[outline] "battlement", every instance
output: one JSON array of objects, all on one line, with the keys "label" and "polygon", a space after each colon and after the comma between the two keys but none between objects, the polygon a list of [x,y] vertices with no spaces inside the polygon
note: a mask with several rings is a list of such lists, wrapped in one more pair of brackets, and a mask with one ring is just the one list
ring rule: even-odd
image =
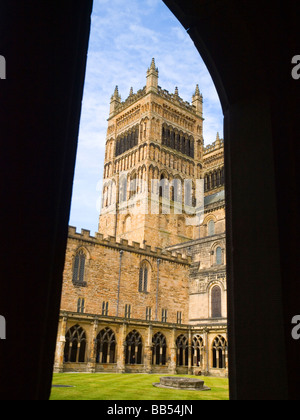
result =
[{"label": "battlement", "polygon": [[[157,94],[164,99],[166,99],[171,102],[175,105],[180,107],[186,111],[196,114],[196,107],[189,102],[183,100],[176,92],[171,94],[168,90],[162,89],[159,85],[158,89]],[[146,86],[144,88],[139,90],[134,94],[132,90],[126,100],[119,103],[116,107],[115,114],[119,113],[123,111],[130,106],[144,97],[147,93]],[[202,95],[200,100],[203,100]]]},{"label": "battlement", "polygon": [[204,147],[204,155],[206,155],[210,153],[218,150],[224,148],[224,140],[219,138],[217,138],[217,140],[213,143],[210,145],[206,145],[208,146]]},{"label": "battlement", "polygon": [[119,113],[126,109],[128,107],[142,98],[146,95],[146,85],[144,88],[137,91],[138,92],[134,94],[132,90],[130,94],[128,97],[125,101],[121,102],[117,105],[116,112],[117,113]]},{"label": "battlement", "polygon": [[116,237],[110,236],[106,237],[100,233],[95,233],[95,236],[91,236],[91,232],[88,230],[82,229],[80,234],[77,232],[76,227],[69,226],[69,239],[75,239],[81,241],[89,242],[94,245],[104,246],[116,249],[120,251],[128,252],[132,252],[147,256],[153,258],[180,264],[189,265],[193,262],[190,257],[187,257],[178,252],[174,251],[166,250],[159,248],[151,249],[153,248],[145,243],[143,246],[139,243],[135,242],[129,242],[128,240],[122,239],[118,242]]},{"label": "battlement", "polygon": [[165,99],[166,99],[171,102],[172,102],[178,106],[178,105],[188,111],[196,114],[196,107],[189,102],[188,101],[184,101],[176,92],[173,94],[171,93],[167,90],[163,89],[160,87],[158,87],[158,95]]}]

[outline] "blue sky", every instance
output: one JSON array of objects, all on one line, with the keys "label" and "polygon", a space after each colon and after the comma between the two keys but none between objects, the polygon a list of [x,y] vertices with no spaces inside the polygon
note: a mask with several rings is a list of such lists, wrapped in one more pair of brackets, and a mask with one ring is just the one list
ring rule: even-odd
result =
[{"label": "blue sky", "polygon": [[204,98],[204,135],[205,145],[215,141],[217,132],[223,137],[223,116],[218,96],[210,76],[191,39],[182,26],[161,0],[94,0],[94,6],[85,85],[76,165],[70,221],[70,225],[77,227],[78,231],[82,228],[90,230],[92,235],[97,231],[98,227],[107,124],[110,100],[117,84],[123,101],[127,98],[132,86],[135,93],[146,85],[146,73],[152,59],[155,58],[159,73],[159,85],[173,93],[178,86],[180,96],[186,101],[191,102],[197,83]]}]

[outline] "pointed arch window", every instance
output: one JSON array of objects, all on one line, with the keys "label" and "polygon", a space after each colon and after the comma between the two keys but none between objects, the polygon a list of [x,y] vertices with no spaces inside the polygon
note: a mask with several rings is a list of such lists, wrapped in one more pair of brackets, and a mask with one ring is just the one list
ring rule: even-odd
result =
[{"label": "pointed arch window", "polygon": [[72,363],[85,363],[86,343],[86,333],[78,324],[69,329],[66,335],[66,341],[64,351],[64,361]]},{"label": "pointed arch window", "polygon": [[188,366],[188,339],[185,335],[181,335],[177,338],[176,342],[177,352],[177,366]]},{"label": "pointed arch window", "polygon": [[86,260],[86,255],[84,251],[83,250],[79,250],[76,254],[74,259],[73,274],[73,282],[75,285],[86,286],[85,278]]},{"label": "pointed arch window", "polygon": [[203,367],[204,355],[204,343],[203,339],[200,335],[196,335],[193,337],[192,346],[193,353],[192,362],[193,366],[202,367]]},{"label": "pointed arch window", "polygon": [[96,363],[105,364],[111,363],[115,363],[116,359],[116,340],[115,333],[109,328],[104,328],[98,335],[96,339]]},{"label": "pointed arch window", "polygon": [[162,333],[158,332],[159,333],[155,334],[152,340],[152,346],[153,344],[152,351],[152,364],[155,365],[166,365],[166,353],[167,345],[165,336]]},{"label": "pointed arch window", "polygon": [[215,338],[212,349],[213,353],[213,368],[225,369],[227,366],[227,343],[224,337],[223,337],[219,335],[219,336]]},{"label": "pointed arch window", "polygon": [[134,365],[137,364],[142,364],[142,349],[143,351],[142,339],[141,335],[135,330],[134,330],[130,333],[129,333],[126,339],[126,352],[125,363]]}]

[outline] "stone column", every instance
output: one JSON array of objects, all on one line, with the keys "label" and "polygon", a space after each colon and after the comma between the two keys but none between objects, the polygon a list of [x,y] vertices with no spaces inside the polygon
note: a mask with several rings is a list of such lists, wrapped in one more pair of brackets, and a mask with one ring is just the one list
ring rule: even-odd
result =
[{"label": "stone column", "polygon": [[177,357],[176,338],[176,328],[173,328],[172,335],[170,350],[170,354],[169,371],[170,374],[177,374]]},{"label": "stone column", "polygon": [[192,334],[191,329],[189,329],[188,336],[188,374],[191,375],[193,374],[192,361]]},{"label": "stone column", "polygon": [[92,331],[90,345],[90,352],[88,360],[88,364],[87,368],[88,372],[93,373],[95,373],[96,369],[96,345],[97,345],[96,341],[98,326],[98,318],[97,320],[96,318],[91,327],[92,329]]},{"label": "stone column", "polygon": [[125,373],[125,367],[126,347],[126,341],[127,325],[128,324],[124,323],[121,328],[120,335],[118,342],[117,361],[117,373]]},{"label": "stone column", "polygon": [[205,355],[203,363],[205,371],[205,374],[208,375],[209,373],[209,346],[208,331],[206,328],[204,331],[204,343]]},{"label": "stone column", "polygon": [[68,320],[67,316],[64,316],[61,321],[60,329],[58,334],[57,341],[55,357],[54,372],[58,373],[62,373],[64,369],[64,351],[66,339],[65,338],[67,330],[67,320]]},{"label": "stone column", "polygon": [[145,354],[144,358],[145,368],[145,373],[150,374],[151,374],[152,370],[152,342],[153,330],[152,325],[149,325],[148,332],[148,338],[147,342],[145,346]]}]

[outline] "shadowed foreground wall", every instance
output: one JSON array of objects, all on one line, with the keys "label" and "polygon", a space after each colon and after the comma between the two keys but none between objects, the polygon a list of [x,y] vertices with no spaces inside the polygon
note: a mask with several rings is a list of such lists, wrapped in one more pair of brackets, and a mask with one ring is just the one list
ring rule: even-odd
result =
[{"label": "shadowed foreground wall", "polygon": [[297,275],[299,188],[296,181],[297,165],[299,161],[299,112],[300,83],[291,77],[292,57],[300,52],[297,17],[299,13],[299,1],[254,1],[234,0],[212,1],[200,0],[187,2],[180,0],[164,0],[188,31],[209,69],[219,94],[223,109],[225,121],[224,131],[226,184],[227,224],[229,327],[229,359],[230,391],[232,399],[275,399],[298,398],[298,386],[300,374],[299,343],[291,339],[291,318],[300,311],[299,302],[300,288]]},{"label": "shadowed foreground wall", "polygon": [[[299,310],[300,284],[298,278],[299,189],[296,176],[299,159],[299,111],[300,83],[291,78],[291,59],[300,52],[298,24],[299,2],[290,0],[267,2],[259,0],[200,0],[194,1],[164,0],[188,30],[210,71],[219,93],[225,116],[225,147],[227,198],[227,245],[228,253],[231,398],[244,399],[298,399],[300,369],[299,342],[291,340],[290,320]],[[65,252],[78,127],[92,2],[88,0],[43,2],[35,0],[27,2],[1,0],[0,5],[0,53],[7,59],[7,81],[1,81],[1,152],[0,156],[1,226],[2,251],[1,258],[0,313],[7,319],[7,340],[0,342],[0,395],[2,399],[47,399],[50,391],[64,257]]]},{"label": "shadowed foreground wall", "polygon": [[11,0],[0,2],[0,50],[7,63],[7,79],[0,81],[1,94],[0,133],[1,141],[0,164],[1,171],[0,182],[1,255],[0,312],[7,321],[7,339],[0,341],[0,398],[4,400],[15,399],[48,399],[50,394],[64,261],[77,142],[78,130],[86,62],[92,1],[83,0],[41,2],[36,0],[28,2]]}]

